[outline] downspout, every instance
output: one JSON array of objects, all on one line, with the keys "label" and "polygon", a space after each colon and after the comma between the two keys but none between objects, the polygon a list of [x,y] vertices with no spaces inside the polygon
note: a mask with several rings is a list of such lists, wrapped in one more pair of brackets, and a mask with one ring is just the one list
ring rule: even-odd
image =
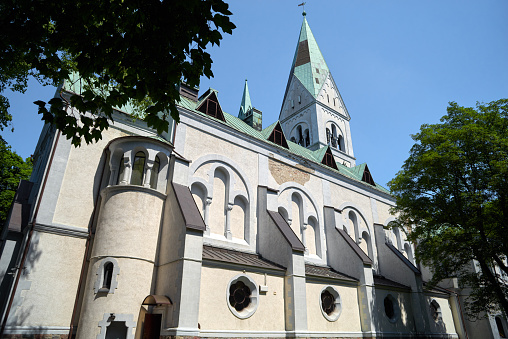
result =
[{"label": "downspout", "polygon": [[16,291],[19,281],[26,259],[30,244],[40,205],[44,194],[45,188],[54,157],[54,156],[61,132],[60,133],[60,129],[57,134],[49,161],[48,166],[41,189],[41,193],[38,199],[36,207],[32,221],[31,226],[21,261],[16,275],[16,279],[12,290],[7,308],[4,317],[0,331],[0,338],[2,338],[4,333],[6,324],[15,295]]},{"label": "downspout", "polygon": [[[92,235],[92,228],[95,218],[101,190],[101,186],[103,179],[105,168],[107,161],[107,155],[106,157],[101,170],[101,174],[99,182],[99,186],[96,194],[96,198],[93,211],[92,213],[91,224],[88,230],[88,234],[87,238],[85,251],[83,259],[81,268],[80,277],[78,283],[73,310],[70,322],[70,327],[68,335],[68,339],[72,338],[74,321],[76,314],[77,308],[79,301],[79,297],[81,290],[85,273],[85,268],[89,252]],[[106,150],[105,148],[102,155],[106,155]]]}]

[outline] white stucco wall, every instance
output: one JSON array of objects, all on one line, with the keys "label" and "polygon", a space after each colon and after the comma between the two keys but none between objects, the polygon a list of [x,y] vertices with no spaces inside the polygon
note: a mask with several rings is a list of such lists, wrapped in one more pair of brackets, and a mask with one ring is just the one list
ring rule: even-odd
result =
[{"label": "white stucco wall", "polygon": [[[246,319],[239,319],[231,312],[228,306],[227,291],[230,280],[239,274],[243,274],[242,271],[236,271],[225,269],[202,266],[199,314],[199,321],[202,331],[216,330],[223,331],[285,331],[284,306],[284,280],[282,276],[267,275],[267,280],[268,292],[265,294],[259,294],[259,305],[255,313],[250,317]],[[265,285],[265,274],[250,272],[247,267],[243,272],[251,278],[259,285]]]},{"label": "white stucco wall", "polygon": [[[321,283],[313,282],[308,281],[306,285],[306,291],[308,326],[309,331],[314,332],[361,332],[361,326],[358,305],[358,301],[357,288],[353,286],[329,285]],[[340,296],[342,308],[342,312],[337,320],[332,322],[326,319],[322,313],[320,308],[321,298],[321,291],[327,286],[332,286],[337,290]]]}]

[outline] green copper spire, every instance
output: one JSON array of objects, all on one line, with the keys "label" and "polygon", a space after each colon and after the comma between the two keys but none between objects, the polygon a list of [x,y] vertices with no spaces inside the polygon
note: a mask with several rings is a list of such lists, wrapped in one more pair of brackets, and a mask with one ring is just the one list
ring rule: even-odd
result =
[{"label": "green copper spire", "polygon": [[242,100],[238,117],[242,120],[252,108],[252,107],[249,90],[248,89],[247,79],[246,78],[245,82]]},{"label": "green copper spire", "polygon": [[303,16],[303,21],[297,46],[294,57],[290,75],[294,74],[311,94],[316,97],[321,89],[328,74],[329,70],[317,43],[314,37],[306,18],[306,14],[304,11]]}]

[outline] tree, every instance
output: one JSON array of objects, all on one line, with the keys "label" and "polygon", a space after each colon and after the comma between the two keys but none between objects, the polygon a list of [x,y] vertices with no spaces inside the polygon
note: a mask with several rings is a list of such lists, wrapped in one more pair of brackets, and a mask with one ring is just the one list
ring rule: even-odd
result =
[{"label": "tree", "polygon": [[[508,98],[486,104],[477,103],[476,108],[459,106],[456,102],[451,102],[441,123],[421,126],[420,132],[411,136],[415,142],[401,170],[388,184],[397,202],[394,212],[398,213],[398,225],[412,225],[407,238],[417,243],[416,256],[423,264],[431,268],[433,275],[432,284],[450,277],[457,277],[461,287],[471,288],[471,294],[467,301],[468,314],[478,316],[487,312],[501,309],[508,315],[508,269],[507,265],[508,239]],[[479,269],[479,274],[472,269],[472,261]]]},{"label": "tree", "polygon": [[24,161],[21,157],[11,150],[11,148],[0,136],[0,230],[6,221],[9,210],[14,198],[20,180],[28,180],[32,170],[32,162],[31,158],[28,158]]},{"label": "tree", "polygon": [[[3,0],[0,4],[0,116],[0,128],[6,127],[12,118],[8,112],[9,102],[1,93],[7,88],[22,92],[26,90],[28,77],[33,76],[43,83],[57,85],[78,75],[82,90],[66,102],[59,98],[52,99],[48,102],[36,101],[43,120],[53,124],[77,146],[83,137],[87,143],[101,139],[101,132],[109,126],[114,108],[129,104],[134,106],[136,114],[159,132],[167,130],[169,125],[167,118],[170,114],[178,122],[178,112],[174,103],[179,99],[178,86],[182,80],[191,86],[197,86],[201,75],[212,77],[211,58],[205,50],[209,43],[219,45],[222,38],[220,31],[231,34],[235,26],[229,19],[228,5],[222,0],[64,0],[57,1]],[[69,105],[75,106],[80,113],[76,115],[69,114],[65,108]]]}]

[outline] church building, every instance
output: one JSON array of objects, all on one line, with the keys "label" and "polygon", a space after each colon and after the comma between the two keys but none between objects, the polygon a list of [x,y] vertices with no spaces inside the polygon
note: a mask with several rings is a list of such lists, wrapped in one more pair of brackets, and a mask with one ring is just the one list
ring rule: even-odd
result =
[{"label": "church building", "polygon": [[[170,131],[161,135],[121,110],[114,111],[114,122],[99,142],[76,148],[49,124],[44,127],[36,149],[32,179],[20,186],[2,242],[0,267],[3,271],[0,303],[4,338],[66,338],[70,335],[80,339],[129,338],[362,338],[466,338],[466,325],[459,297],[452,289],[426,287],[426,273],[414,262],[414,246],[406,240],[404,230],[386,228],[396,218],[389,212],[396,200],[377,182],[366,163],[356,164],[350,124],[357,116],[349,113],[307,21],[305,12],[278,120],[263,129],[262,112],[254,107],[246,80],[238,114],[223,112],[218,91],[211,88],[200,94],[197,89],[180,84],[179,123],[170,122]],[[65,99],[80,91],[78,81],[65,83],[59,92]],[[500,338],[495,322],[482,338]],[[506,329],[506,318],[492,319]]]}]

